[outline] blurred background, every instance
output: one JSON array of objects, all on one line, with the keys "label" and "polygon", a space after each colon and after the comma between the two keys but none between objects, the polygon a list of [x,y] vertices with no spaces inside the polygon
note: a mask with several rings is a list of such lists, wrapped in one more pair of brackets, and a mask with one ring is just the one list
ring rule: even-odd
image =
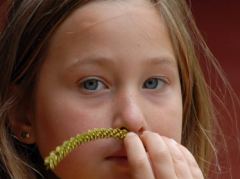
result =
[{"label": "blurred background", "polygon": [[[237,95],[240,96],[240,26],[240,1],[236,0],[229,1],[227,0],[192,0],[189,3],[196,21],[196,22],[206,41],[213,53],[219,61],[226,75]],[[238,107],[236,113],[236,117],[235,121],[229,119],[229,116],[221,112],[219,116],[219,121],[223,129],[227,144],[228,155],[224,147],[218,151],[220,154],[220,163],[222,167],[221,170],[217,170],[214,166],[211,172],[211,179],[240,179],[240,138],[239,134],[240,124],[240,111]],[[6,21],[6,9],[8,0],[0,0],[0,33]],[[234,114],[233,107],[229,105],[230,114]],[[225,154],[221,156],[221,152]],[[216,85],[215,88],[219,88]],[[231,102],[229,101],[225,103]]]},{"label": "blurred background", "polygon": [[[209,47],[213,53],[219,61],[224,71],[226,76],[230,82],[236,93],[239,98],[240,94],[240,0],[234,0],[230,1],[228,0],[191,0],[190,5],[197,24],[205,39]],[[238,106],[236,113],[236,117],[234,121],[230,120],[227,115],[223,113],[219,115],[219,120],[221,125],[227,142],[228,150],[228,156],[225,155],[224,151],[219,151],[219,153],[223,152],[224,155],[219,154],[222,166],[221,171],[212,171],[213,176],[209,178],[220,179],[240,179],[240,137],[239,133],[240,127],[240,111]],[[234,111],[231,105],[226,104],[231,114],[234,115]],[[230,99],[226,99],[226,103],[230,103]]]}]

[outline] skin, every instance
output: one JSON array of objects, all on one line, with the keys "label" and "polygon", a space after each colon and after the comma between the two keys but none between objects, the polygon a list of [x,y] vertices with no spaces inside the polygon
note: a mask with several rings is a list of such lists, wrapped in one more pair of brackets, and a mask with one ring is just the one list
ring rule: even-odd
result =
[{"label": "skin", "polygon": [[121,1],[93,2],[77,10],[61,24],[51,39],[45,61],[39,73],[35,94],[35,105],[29,116],[30,124],[23,125],[30,133],[30,137],[23,142],[30,143],[36,143],[43,158],[47,156],[55,147],[76,134],[95,128],[105,127],[120,128],[124,127],[131,131],[123,142],[112,139],[104,139],[88,143],[76,149],[61,162],[54,172],[58,176],[62,179],[85,178],[94,179],[98,178],[117,179],[127,178],[140,179],[152,178],[163,179],[176,178],[180,179],[197,178],[203,178],[202,174],[192,155],[184,147],[179,144],[181,140],[182,116],[182,102],[181,87],[178,72],[177,62],[165,24],[158,12],[145,1],[135,0]]}]

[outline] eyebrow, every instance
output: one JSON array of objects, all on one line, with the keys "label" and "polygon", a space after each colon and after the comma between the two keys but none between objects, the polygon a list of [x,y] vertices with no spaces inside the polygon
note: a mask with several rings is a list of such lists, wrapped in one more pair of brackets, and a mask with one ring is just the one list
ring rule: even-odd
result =
[{"label": "eyebrow", "polygon": [[81,65],[98,65],[102,66],[106,64],[108,64],[113,65],[114,63],[114,61],[109,58],[105,57],[97,56],[94,56],[90,57],[86,57],[82,59],[78,58],[75,59],[77,59],[70,67],[70,68],[73,67]]},{"label": "eyebrow", "polygon": [[[75,66],[88,65],[105,66],[114,66],[115,62],[113,59],[106,57],[102,56],[90,56],[92,57],[87,57],[82,59],[78,58],[76,58],[76,61],[69,66],[70,69],[73,68],[77,67]],[[161,65],[166,66],[164,65],[170,66],[177,67],[177,62],[174,57],[170,56],[160,56],[156,57],[146,58],[148,59],[143,61],[144,65],[150,65],[154,66],[157,65]]]},{"label": "eyebrow", "polygon": [[150,58],[145,62],[152,65],[164,65],[177,66],[177,59],[176,61],[174,57],[163,56],[165,57],[158,57]]}]

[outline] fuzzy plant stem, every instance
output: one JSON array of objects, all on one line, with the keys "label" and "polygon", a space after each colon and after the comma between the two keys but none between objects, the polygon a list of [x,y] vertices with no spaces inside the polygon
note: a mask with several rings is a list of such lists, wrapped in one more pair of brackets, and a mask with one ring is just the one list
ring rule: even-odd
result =
[{"label": "fuzzy plant stem", "polygon": [[61,160],[65,157],[76,148],[80,145],[94,140],[106,138],[111,138],[120,139],[120,140],[124,139],[128,131],[125,129],[121,129],[115,128],[117,129],[109,128],[97,128],[95,129],[89,130],[88,132],[81,134],[79,134],[74,137],[73,137],[66,141],[61,145],[56,147],[56,148],[54,151],[50,152],[49,156],[45,158],[44,162],[47,169],[55,170],[53,169],[59,164]]}]

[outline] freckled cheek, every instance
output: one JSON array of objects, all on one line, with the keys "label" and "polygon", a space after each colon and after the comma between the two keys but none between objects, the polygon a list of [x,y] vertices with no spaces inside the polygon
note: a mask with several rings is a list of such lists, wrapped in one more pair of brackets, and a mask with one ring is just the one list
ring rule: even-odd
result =
[{"label": "freckled cheek", "polygon": [[156,119],[153,124],[154,124],[153,132],[154,131],[155,131],[159,133],[160,135],[171,138],[179,142],[181,141],[181,130],[182,122],[180,118],[170,118],[169,116],[165,116],[165,115],[159,118],[156,118]]},{"label": "freckled cheek", "polygon": [[98,123],[97,121],[101,116],[96,117],[94,111],[90,111],[86,106],[67,101],[62,102],[50,101],[46,102],[40,103],[37,108],[35,116],[35,129],[37,144],[39,147],[41,152],[44,156],[47,155],[50,150],[54,149],[57,145],[61,144],[66,140],[74,136],[79,133],[87,131],[88,129],[96,127]]},{"label": "freckled cheek", "polygon": [[181,103],[177,104],[171,104],[167,105],[165,102],[165,105],[160,106],[153,111],[152,114],[155,114],[149,119],[152,119],[151,122],[152,129],[160,134],[160,135],[172,138],[178,142],[181,142],[182,126],[182,112]]},{"label": "freckled cheek", "polygon": [[178,103],[180,104],[175,106],[173,105],[172,107],[170,111],[169,110],[170,117],[168,122],[167,129],[168,130],[170,134],[169,133],[170,137],[171,137],[175,140],[180,143],[181,142],[182,130],[182,110],[181,103]]}]

